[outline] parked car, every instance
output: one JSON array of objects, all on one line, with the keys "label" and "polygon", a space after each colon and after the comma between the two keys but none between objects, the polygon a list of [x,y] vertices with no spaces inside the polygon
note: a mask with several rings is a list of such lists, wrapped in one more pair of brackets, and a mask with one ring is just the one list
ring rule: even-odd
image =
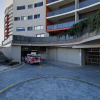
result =
[{"label": "parked car", "polygon": [[27,54],[26,58],[25,56],[25,61],[30,64],[39,63],[39,65],[42,61],[41,54]]}]

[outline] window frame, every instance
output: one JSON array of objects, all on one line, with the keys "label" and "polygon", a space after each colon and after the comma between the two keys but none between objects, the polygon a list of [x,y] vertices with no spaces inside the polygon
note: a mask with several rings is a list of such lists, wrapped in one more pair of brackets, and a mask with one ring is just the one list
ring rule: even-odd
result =
[{"label": "window frame", "polygon": [[34,19],[39,19],[40,18],[40,14],[35,14],[34,17]]},{"label": "window frame", "polygon": [[25,8],[25,5],[21,6],[17,6],[17,10],[25,10],[26,6]]},{"label": "window frame", "polygon": [[[27,16],[28,21],[29,20],[32,20],[33,19],[33,15],[31,15]],[[30,17],[32,18],[29,18]]]},{"label": "window frame", "polygon": [[33,8],[33,4],[29,4],[28,7],[28,9],[32,9]]},{"label": "window frame", "polygon": [[[22,31],[25,31],[25,27],[17,27],[16,30],[17,32],[22,32]],[[17,28],[21,29],[21,30],[18,30]],[[22,29],[21,28],[22,28]]]},{"label": "window frame", "polygon": [[40,2],[34,4],[34,8],[35,8],[43,6],[43,2],[44,1]]},{"label": "window frame", "polygon": [[[32,25],[31,27],[30,25],[28,28],[27,26],[27,31],[32,31],[33,29]],[[30,28],[30,29],[29,30],[29,28]]]}]

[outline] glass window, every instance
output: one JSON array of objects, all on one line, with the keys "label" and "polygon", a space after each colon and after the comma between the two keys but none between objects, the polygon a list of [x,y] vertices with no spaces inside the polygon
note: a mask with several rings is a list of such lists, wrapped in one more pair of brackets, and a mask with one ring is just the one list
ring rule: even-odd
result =
[{"label": "glass window", "polygon": [[26,20],[26,16],[22,16],[21,19],[22,20]]},{"label": "glass window", "polygon": [[34,14],[34,19],[36,19],[40,18],[40,14],[36,14],[35,16]]},{"label": "glass window", "polygon": [[33,18],[33,16],[31,14],[29,17],[28,15],[28,20],[34,19]]},{"label": "glass window", "polygon": [[37,30],[37,26],[36,27],[35,25],[34,30]]},{"label": "glass window", "polygon": [[36,37],[44,37],[44,34],[37,34]]},{"label": "glass window", "polygon": [[33,4],[29,4],[31,5],[28,5],[28,9],[29,9],[33,8]]},{"label": "glass window", "polygon": [[43,26],[41,25],[37,26],[34,26],[34,30],[39,30],[43,29]]},{"label": "glass window", "polygon": [[44,34],[41,34],[41,37],[44,37]]},{"label": "glass window", "polygon": [[20,17],[14,17],[14,21],[16,21],[20,20]]},{"label": "glass window", "polygon": [[40,34],[37,34],[36,37],[41,37]]},{"label": "glass window", "polygon": [[39,3],[34,4],[34,7],[38,7],[43,6],[43,2],[39,2]]},{"label": "glass window", "polygon": [[18,27],[17,26],[16,31],[25,31],[25,28],[23,27]]},{"label": "glass window", "polygon": [[41,26],[41,29],[43,29],[43,26]]},{"label": "glass window", "polygon": [[40,26],[37,26],[37,30],[40,30],[41,29]]},{"label": "glass window", "polygon": [[32,25],[31,27],[28,27],[27,29],[28,31],[32,31],[33,29]]},{"label": "glass window", "polygon": [[18,5],[17,10],[24,10],[25,8],[25,6],[19,6]]}]

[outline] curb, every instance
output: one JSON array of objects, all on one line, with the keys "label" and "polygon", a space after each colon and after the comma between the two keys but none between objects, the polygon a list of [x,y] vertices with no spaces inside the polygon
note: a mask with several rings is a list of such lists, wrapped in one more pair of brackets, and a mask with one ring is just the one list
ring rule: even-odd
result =
[{"label": "curb", "polygon": [[23,63],[20,63],[22,64],[18,66],[13,68],[14,67],[10,67],[12,66],[9,67],[13,69],[9,69],[9,68],[5,70],[1,71],[0,70],[0,74],[4,72],[8,72],[14,70],[15,70],[24,66],[25,65],[24,61]]},{"label": "curb", "polygon": [[12,66],[8,66],[12,68],[18,66],[22,64],[24,62],[20,62],[19,64]]}]

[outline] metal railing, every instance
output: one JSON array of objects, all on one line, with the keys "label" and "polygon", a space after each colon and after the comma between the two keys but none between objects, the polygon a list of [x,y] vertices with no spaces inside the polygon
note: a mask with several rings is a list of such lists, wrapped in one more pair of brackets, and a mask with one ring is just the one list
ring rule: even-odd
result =
[{"label": "metal railing", "polygon": [[47,26],[47,30],[49,30],[60,29],[64,28],[71,27],[73,26],[74,23],[75,25],[75,21],[73,21],[71,22],[64,23],[53,25],[51,25]]},{"label": "metal railing", "polygon": [[55,11],[49,12],[47,13],[47,17],[48,17],[61,14],[69,12],[75,10],[75,5],[74,5],[61,9]]},{"label": "metal railing", "polygon": [[99,2],[100,2],[100,0],[86,0],[78,4],[78,8],[82,8],[96,3]]}]

